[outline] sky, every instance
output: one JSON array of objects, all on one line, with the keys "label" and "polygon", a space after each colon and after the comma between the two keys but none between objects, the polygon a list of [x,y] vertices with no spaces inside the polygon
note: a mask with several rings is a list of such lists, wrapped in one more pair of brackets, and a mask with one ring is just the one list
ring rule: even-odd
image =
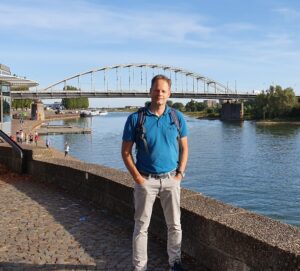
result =
[{"label": "sky", "polygon": [[[297,95],[300,95],[300,0],[253,0],[249,1],[233,0],[192,0],[188,1],[178,0],[167,1],[119,0],[114,1],[78,0],[0,0],[0,63],[10,66],[12,73],[38,81],[41,88],[68,77],[94,68],[127,63],[154,63],[179,67],[201,74],[229,86],[245,92],[266,89],[271,85],[280,85],[284,87],[292,87]],[[118,99],[110,104],[124,103],[125,100]],[[108,103],[107,99],[91,103]]]}]

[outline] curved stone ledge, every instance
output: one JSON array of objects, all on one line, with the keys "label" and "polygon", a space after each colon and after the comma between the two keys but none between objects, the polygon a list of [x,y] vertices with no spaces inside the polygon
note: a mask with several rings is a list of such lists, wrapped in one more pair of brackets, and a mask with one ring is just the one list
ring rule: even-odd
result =
[{"label": "curved stone ledge", "polygon": [[[234,207],[187,189],[182,189],[182,198],[181,203],[183,235],[183,251],[196,259],[201,266],[205,266],[208,270],[229,271],[240,270],[249,271],[270,270],[277,271],[300,270],[300,229],[254,213],[241,208]],[[37,180],[54,183],[73,194],[86,200],[90,201],[99,206],[107,208],[112,212],[133,220],[133,181],[130,175],[121,171],[102,166],[64,159],[55,159],[48,155],[46,149],[38,149],[34,150],[27,150],[27,169]],[[159,199],[154,206],[152,219],[149,231],[160,238],[166,241],[166,227]],[[2,162],[11,165],[15,158],[9,155],[9,149],[0,146],[0,158]]]}]

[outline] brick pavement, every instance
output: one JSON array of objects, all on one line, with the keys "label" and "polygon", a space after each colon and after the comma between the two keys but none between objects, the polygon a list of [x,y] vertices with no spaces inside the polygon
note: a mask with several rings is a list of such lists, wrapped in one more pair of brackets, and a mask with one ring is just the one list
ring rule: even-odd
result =
[{"label": "brick pavement", "polygon": [[[87,203],[73,197],[55,187],[37,182],[27,175],[20,175],[10,172],[4,166],[0,164],[0,271],[21,270],[112,270],[131,270],[131,246],[132,222],[110,215],[106,210],[96,209]],[[163,271],[168,269],[166,250],[163,244],[151,237],[149,243],[149,270]],[[187,270],[197,270],[190,261]]]}]

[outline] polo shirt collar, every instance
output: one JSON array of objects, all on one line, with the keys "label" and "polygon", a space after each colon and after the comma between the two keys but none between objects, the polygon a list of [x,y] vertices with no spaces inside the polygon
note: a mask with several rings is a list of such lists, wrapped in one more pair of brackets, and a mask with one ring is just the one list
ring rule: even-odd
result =
[{"label": "polo shirt collar", "polygon": [[[146,106],[146,114],[149,115],[153,115],[155,114],[150,111],[150,106]],[[169,113],[170,112],[170,108],[167,104],[164,112],[162,115],[165,115]]]}]

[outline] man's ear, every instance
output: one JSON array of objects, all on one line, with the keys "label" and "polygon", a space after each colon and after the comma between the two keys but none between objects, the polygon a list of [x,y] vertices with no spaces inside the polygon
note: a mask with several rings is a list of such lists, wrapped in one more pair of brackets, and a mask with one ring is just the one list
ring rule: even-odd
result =
[{"label": "man's ear", "polygon": [[169,94],[168,98],[170,98],[171,94],[171,89],[169,89]]}]

